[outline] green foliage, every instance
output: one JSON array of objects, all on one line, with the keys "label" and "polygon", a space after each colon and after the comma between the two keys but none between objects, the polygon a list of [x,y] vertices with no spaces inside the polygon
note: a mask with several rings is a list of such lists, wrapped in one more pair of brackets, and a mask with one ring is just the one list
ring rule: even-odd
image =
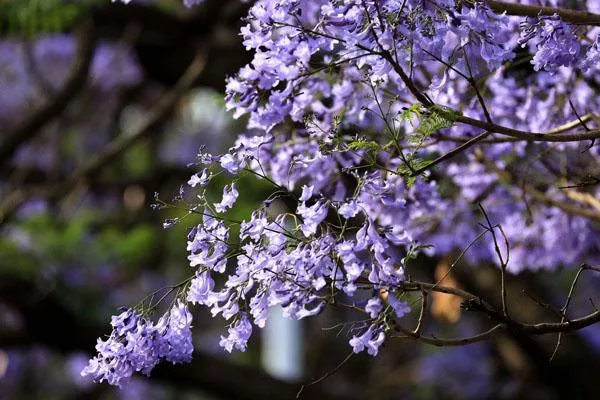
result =
[{"label": "green foliage", "polygon": [[101,232],[98,236],[96,243],[98,255],[110,262],[122,263],[125,265],[137,265],[142,264],[149,259],[148,249],[156,248],[158,238],[156,229],[148,225],[139,225],[129,230],[125,230],[115,226],[109,227]]},{"label": "green foliage", "polygon": [[415,183],[417,176],[413,175],[413,172],[419,169],[428,165],[429,161],[415,157],[414,153],[411,153],[404,163],[399,166],[397,172],[403,176],[407,187],[411,187]]},{"label": "green foliage", "polygon": [[2,237],[0,240],[0,276],[15,276],[23,278],[31,278],[35,276],[37,262],[35,257],[31,254],[24,251],[20,245],[6,237]]},{"label": "green foliage", "polygon": [[138,225],[130,229],[111,224],[101,225],[105,217],[86,214],[73,219],[67,224],[50,216],[33,217],[24,222],[14,233],[11,238],[1,238],[0,243],[0,275],[15,275],[24,276],[35,275],[43,269],[76,266],[83,269],[93,269],[102,264],[118,264],[125,267],[137,268],[147,262],[153,255],[147,250],[155,248],[157,240],[157,228],[149,225]]},{"label": "green foliage", "polygon": [[401,121],[408,121],[415,117],[419,120],[420,120],[422,113],[423,106],[420,103],[416,103],[411,106],[407,108],[405,108],[403,112],[399,115]]},{"label": "green foliage", "polygon": [[442,129],[451,127],[457,120],[458,112],[449,108],[436,105],[426,108],[419,104],[415,104],[404,110],[399,117],[401,121],[409,121],[412,125],[415,118],[417,121],[418,125],[414,131],[407,134],[406,138],[412,148],[404,158],[404,162],[400,167],[397,172],[404,176],[407,187],[413,185],[416,179],[413,172],[428,165],[429,161],[418,157],[418,152],[429,137],[433,134]]},{"label": "green foliage", "polygon": [[439,106],[434,106],[424,109],[421,105],[417,104],[405,110],[401,115],[401,119],[411,121],[415,116],[419,123],[417,128],[407,136],[407,140],[411,143],[420,146],[429,137],[434,133],[442,129],[451,127],[456,122],[457,112],[448,108],[443,108]]},{"label": "green foliage", "polygon": [[375,156],[377,152],[382,149],[381,145],[376,141],[368,139],[364,137],[356,137],[348,143],[348,149],[354,151],[359,151],[363,150],[368,154]]},{"label": "green foliage", "polygon": [[[129,177],[136,178],[142,178],[148,175],[151,171],[153,163],[152,156],[152,150],[149,142],[144,141],[131,147],[123,156],[123,162],[114,172],[119,176],[124,173]],[[121,170],[122,167],[125,171]]]},{"label": "green foliage", "polygon": [[0,0],[0,30],[13,34],[34,37],[41,34],[60,32],[72,25],[90,3],[90,1],[82,1],[70,2],[63,0]]}]

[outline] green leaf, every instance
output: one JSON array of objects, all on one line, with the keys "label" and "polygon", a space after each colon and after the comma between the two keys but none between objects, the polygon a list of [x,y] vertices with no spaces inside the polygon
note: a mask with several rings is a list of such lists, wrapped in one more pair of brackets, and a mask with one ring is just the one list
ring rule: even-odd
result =
[{"label": "green leaf", "polygon": [[347,145],[349,150],[356,151],[365,151],[366,153],[374,156],[377,152],[381,150],[381,145],[377,142],[373,140],[370,140],[364,137],[357,137],[350,141]]},{"label": "green leaf", "polygon": [[413,118],[417,120],[418,126],[415,130],[407,135],[406,140],[413,145],[413,149],[405,156],[407,162],[399,167],[398,172],[404,176],[406,184],[410,187],[414,184],[416,177],[412,175],[414,171],[419,169],[428,165],[429,161],[417,158],[417,153],[425,141],[433,134],[442,129],[451,127],[456,121],[459,114],[458,112],[447,107],[435,105],[426,108],[419,104],[415,104],[410,107],[405,109],[400,115],[400,119],[404,121],[409,121],[413,125]]}]

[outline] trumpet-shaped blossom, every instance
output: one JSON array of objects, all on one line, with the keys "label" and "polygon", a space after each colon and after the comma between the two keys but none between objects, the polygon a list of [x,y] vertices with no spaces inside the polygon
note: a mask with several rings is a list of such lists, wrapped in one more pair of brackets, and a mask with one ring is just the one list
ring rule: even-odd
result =
[{"label": "trumpet-shaped blossom", "polygon": [[191,327],[192,317],[185,304],[180,301],[167,313],[161,317],[157,323],[142,317],[133,310],[124,310],[121,314],[112,317],[111,325],[113,329],[107,340],[98,339],[96,347],[98,355],[89,361],[89,365],[81,372],[82,376],[90,376],[95,381],[106,381],[110,384],[120,386],[122,382],[128,380],[134,372],[139,372],[149,376],[152,369],[163,359],[175,363],[190,362],[193,349],[191,333]]}]

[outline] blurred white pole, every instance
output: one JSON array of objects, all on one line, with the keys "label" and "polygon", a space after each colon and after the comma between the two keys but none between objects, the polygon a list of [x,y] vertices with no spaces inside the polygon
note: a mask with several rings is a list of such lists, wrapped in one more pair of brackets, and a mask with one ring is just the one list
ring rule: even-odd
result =
[{"label": "blurred white pole", "polygon": [[295,381],[300,379],[302,375],[302,364],[303,366],[302,348],[301,321],[284,318],[282,312],[281,308],[277,307],[269,308],[269,312],[266,325],[262,333],[262,363],[265,370],[273,376],[282,380]]}]

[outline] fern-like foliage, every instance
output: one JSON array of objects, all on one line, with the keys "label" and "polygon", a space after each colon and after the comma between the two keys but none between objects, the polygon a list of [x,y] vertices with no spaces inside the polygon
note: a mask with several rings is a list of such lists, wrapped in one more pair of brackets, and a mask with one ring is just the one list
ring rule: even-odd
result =
[{"label": "fern-like foliage", "polygon": [[418,127],[412,133],[408,134],[407,139],[410,143],[420,145],[430,136],[441,129],[448,128],[452,126],[456,120],[457,113],[451,109],[443,108],[443,109],[439,106],[433,106],[425,109],[418,105],[414,105],[404,111],[401,118],[407,120],[416,117],[419,123]]},{"label": "fern-like foliage", "polygon": [[362,150],[369,154],[374,156],[381,148],[380,144],[376,140],[371,140],[365,137],[356,137],[348,143],[348,149],[354,151],[358,151]]},{"label": "fern-like foliage", "polygon": [[408,187],[415,183],[414,171],[419,169],[428,165],[429,161],[420,158],[416,155],[427,139],[433,134],[442,129],[451,127],[457,120],[458,112],[449,108],[436,105],[426,108],[419,104],[416,104],[408,108],[400,115],[400,119],[404,121],[410,121],[417,120],[418,125],[414,131],[407,134],[406,139],[409,143],[413,145],[412,150],[405,156],[403,165],[401,165],[397,172],[404,176]]}]

